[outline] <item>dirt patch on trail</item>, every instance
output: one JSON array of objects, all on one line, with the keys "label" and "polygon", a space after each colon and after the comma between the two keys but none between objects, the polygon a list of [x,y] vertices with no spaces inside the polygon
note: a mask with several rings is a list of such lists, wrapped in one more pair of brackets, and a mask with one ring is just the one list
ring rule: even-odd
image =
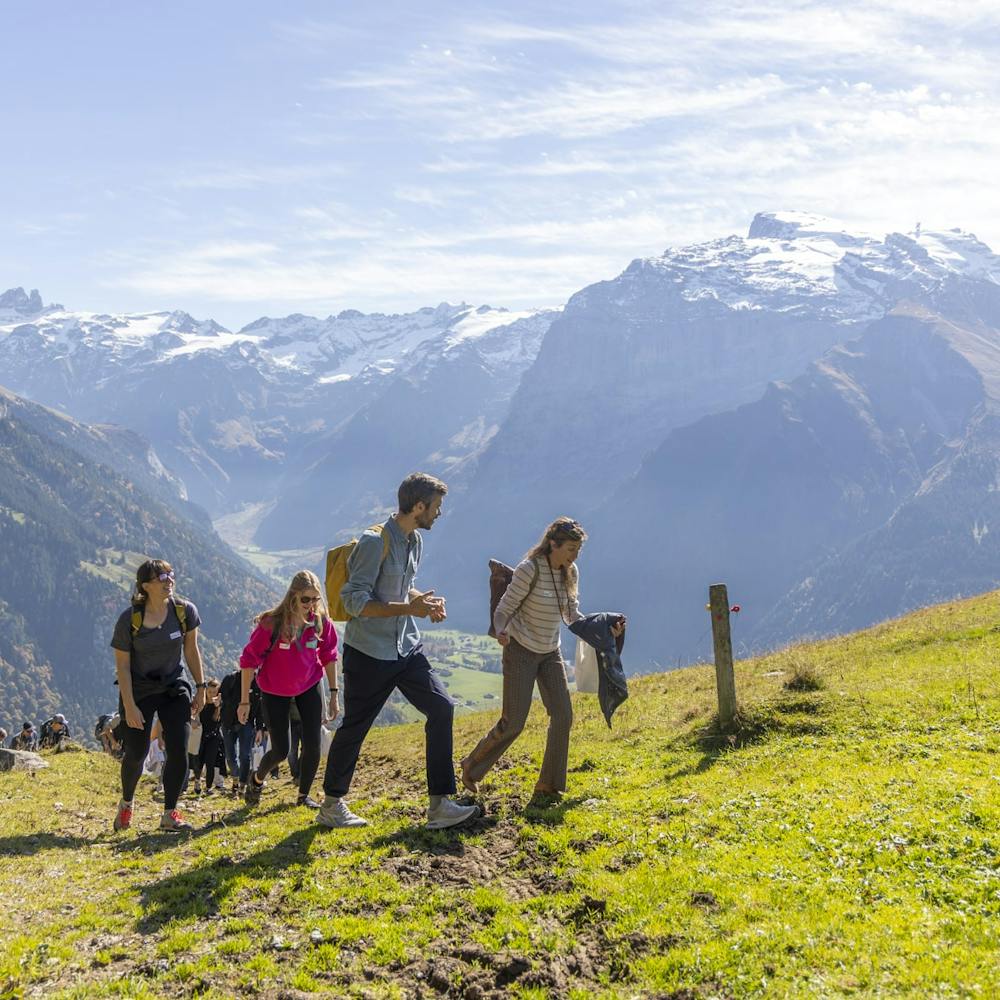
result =
[{"label": "dirt patch on trail", "polygon": [[[496,912],[487,902],[474,904],[469,898],[456,900],[451,919],[420,957],[383,968],[367,966],[361,954],[352,967],[333,975],[343,986],[357,988],[361,976],[373,987],[394,986],[408,999],[505,1000],[519,990],[534,988],[553,998],[566,997],[573,989],[588,992],[606,991],[609,983],[627,985],[635,981],[635,965],[644,955],[657,954],[677,946],[682,938],[670,935],[652,937],[639,932],[623,937],[613,937],[613,901],[593,895],[576,896],[572,869],[556,872],[552,859],[535,840],[528,839],[515,814],[501,807],[443,843],[438,838],[421,846],[400,837],[380,864],[403,883],[458,888],[478,886],[495,888],[504,899],[515,901],[546,900],[538,907],[523,911],[539,940],[571,936],[572,947],[557,952],[538,946],[522,950],[512,947],[490,950],[471,940],[474,929],[491,925]],[[481,834],[480,843],[466,843],[469,832]]]}]

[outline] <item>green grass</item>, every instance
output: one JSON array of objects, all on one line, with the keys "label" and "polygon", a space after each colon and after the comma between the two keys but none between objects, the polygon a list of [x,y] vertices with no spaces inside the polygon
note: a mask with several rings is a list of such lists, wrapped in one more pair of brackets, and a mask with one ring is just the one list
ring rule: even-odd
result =
[{"label": "green grass", "polygon": [[[854,636],[795,648],[737,665],[741,729],[727,734],[714,727],[714,670],[705,666],[630,681],[631,697],[606,729],[593,696],[576,695],[568,796],[544,809],[527,802],[544,746],[544,712],[536,703],[528,729],[480,790],[487,815],[467,831],[430,833],[422,828],[423,735],[416,725],[374,730],[363,752],[352,803],[372,824],[361,831],[320,831],[291,801],[294,791],[286,781],[274,782],[253,814],[222,797],[189,805],[194,835],[158,834],[148,785],[141,788],[135,830],[115,838],[109,830],[116,793],[114,762],[91,753],[53,755],[38,775],[0,774],[0,876],[6,889],[0,915],[0,996],[128,997],[265,995],[571,997],[991,997],[1000,995],[1000,593],[924,611]],[[490,712],[456,720],[456,757],[465,753],[494,720]]]}]

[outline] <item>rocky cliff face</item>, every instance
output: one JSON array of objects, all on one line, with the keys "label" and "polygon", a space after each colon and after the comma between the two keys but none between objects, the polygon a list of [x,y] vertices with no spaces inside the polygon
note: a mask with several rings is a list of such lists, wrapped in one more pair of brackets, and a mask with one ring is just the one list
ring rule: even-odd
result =
[{"label": "rocky cliff face", "polygon": [[[591,591],[597,603],[624,603],[633,611],[635,651],[664,664],[710,655],[707,621],[699,612],[711,583],[725,581],[742,609],[736,632],[745,649],[769,646],[800,635],[861,627],[931,599],[965,592],[969,575],[966,549],[981,548],[990,519],[988,485],[996,482],[997,461],[989,458],[995,422],[993,397],[983,373],[1000,355],[1000,335],[971,355],[966,349],[971,330],[922,311],[910,311],[878,320],[859,340],[835,348],[795,381],[772,384],[759,401],[675,431],[607,505],[593,515],[594,542],[586,556],[602,569]],[[979,559],[978,581],[984,590],[1000,581],[1000,571],[982,573],[986,560]],[[947,539],[961,537],[964,545],[951,547]]]}]

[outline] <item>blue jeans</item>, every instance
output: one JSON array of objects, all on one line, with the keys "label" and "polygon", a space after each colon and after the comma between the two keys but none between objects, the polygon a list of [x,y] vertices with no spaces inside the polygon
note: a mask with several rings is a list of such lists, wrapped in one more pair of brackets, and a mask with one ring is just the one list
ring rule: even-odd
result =
[{"label": "blue jeans", "polygon": [[[239,784],[245,785],[249,778],[251,750],[254,738],[254,728],[248,724],[237,724],[234,728],[223,728],[223,736],[226,761],[232,775],[238,774]],[[236,757],[237,743],[239,750],[239,759],[238,768]]]}]

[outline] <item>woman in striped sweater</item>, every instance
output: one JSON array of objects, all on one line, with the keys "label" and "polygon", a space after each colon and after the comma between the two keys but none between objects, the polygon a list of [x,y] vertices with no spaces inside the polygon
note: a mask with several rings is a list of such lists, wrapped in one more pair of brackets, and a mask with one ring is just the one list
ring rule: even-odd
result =
[{"label": "woman in striped sweater", "polygon": [[560,625],[579,620],[577,556],[587,535],[578,522],[565,516],[552,521],[538,543],[516,568],[510,584],[495,610],[494,627],[503,650],[503,705],[500,719],[461,763],[463,785],[472,792],[478,791],[478,784],[521,732],[529,713],[535,682],[549,718],[546,746],[535,795],[558,797],[565,791],[570,727],[573,721],[564,661],[560,650]]}]

